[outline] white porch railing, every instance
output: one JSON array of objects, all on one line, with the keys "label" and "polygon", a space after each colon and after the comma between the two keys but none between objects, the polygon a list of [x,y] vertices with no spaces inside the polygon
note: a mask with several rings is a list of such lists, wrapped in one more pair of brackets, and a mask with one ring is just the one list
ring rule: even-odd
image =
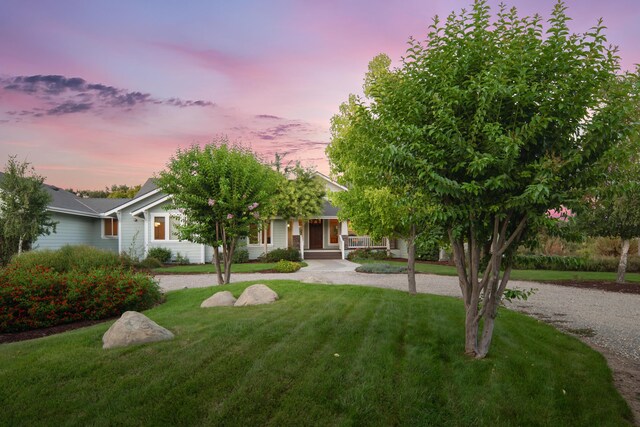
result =
[{"label": "white porch railing", "polygon": [[368,236],[349,236],[347,244],[348,249],[358,249],[362,248],[381,249],[386,249],[388,238],[383,238],[380,240],[375,240]]}]

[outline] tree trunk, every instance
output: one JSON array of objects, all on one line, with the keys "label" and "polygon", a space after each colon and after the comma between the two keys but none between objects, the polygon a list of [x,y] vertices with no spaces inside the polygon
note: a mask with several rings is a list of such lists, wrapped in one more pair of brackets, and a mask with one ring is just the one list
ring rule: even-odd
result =
[{"label": "tree trunk", "polygon": [[624,283],[625,279],[625,275],[627,266],[628,253],[630,244],[630,239],[622,239],[622,243],[621,254],[617,273],[617,277],[616,282],[619,283]]},{"label": "tree trunk", "polygon": [[19,256],[22,252],[23,242],[23,237],[21,236],[19,237],[18,250],[18,254]]},{"label": "tree trunk", "polygon": [[415,267],[415,248],[416,232],[416,228],[415,224],[411,226],[410,235],[408,241],[408,260],[407,264],[408,282],[408,289],[410,294],[415,295],[417,292],[416,286]]},{"label": "tree trunk", "polygon": [[391,238],[389,237],[387,237],[386,244],[386,254],[388,258],[391,258]]},{"label": "tree trunk", "polygon": [[231,270],[233,258],[233,253],[235,252],[235,248],[237,239],[234,238],[231,242],[229,248],[227,249],[224,262],[225,262],[225,276],[224,274],[225,283],[228,284],[230,283]]},{"label": "tree trunk", "polygon": [[218,284],[219,285],[225,284],[224,283],[224,279],[222,273],[220,256],[219,251],[219,247],[214,245],[213,249],[214,253],[213,262],[215,266],[217,276]]}]

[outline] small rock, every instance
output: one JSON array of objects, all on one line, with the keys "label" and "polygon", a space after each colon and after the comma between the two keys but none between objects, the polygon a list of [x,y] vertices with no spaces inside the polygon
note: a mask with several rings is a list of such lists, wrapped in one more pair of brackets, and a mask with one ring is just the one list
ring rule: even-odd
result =
[{"label": "small rock", "polygon": [[127,311],[109,328],[103,336],[103,349],[160,341],[174,338],[174,334],[168,330],[160,326],[144,315],[134,311]]},{"label": "small rock", "polygon": [[264,284],[258,284],[247,287],[235,303],[235,307],[244,306],[266,304],[272,303],[278,299],[278,295],[272,290]]},{"label": "small rock", "polygon": [[201,303],[201,307],[204,308],[223,306],[232,306],[236,303],[236,299],[231,292],[227,291],[222,291],[216,293]]}]

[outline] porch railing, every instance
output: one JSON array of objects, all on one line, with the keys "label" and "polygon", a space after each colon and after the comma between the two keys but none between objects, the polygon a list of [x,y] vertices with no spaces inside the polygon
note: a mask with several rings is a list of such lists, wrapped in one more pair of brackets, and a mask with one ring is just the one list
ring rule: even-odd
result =
[{"label": "porch railing", "polygon": [[383,249],[387,248],[387,238],[383,238],[380,240],[375,240],[368,236],[348,236],[347,247],[350,249],[360,249],[364,248],[375,249]]}]

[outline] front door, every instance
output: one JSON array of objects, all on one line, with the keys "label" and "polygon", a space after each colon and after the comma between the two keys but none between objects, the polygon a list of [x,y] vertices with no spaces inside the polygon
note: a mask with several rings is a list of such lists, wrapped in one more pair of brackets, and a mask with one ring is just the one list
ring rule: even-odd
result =
[{"label": "front door", "polygon": [[323,249],[323,225],[321,219],[313,219],[309,221],[309,249]]}]

